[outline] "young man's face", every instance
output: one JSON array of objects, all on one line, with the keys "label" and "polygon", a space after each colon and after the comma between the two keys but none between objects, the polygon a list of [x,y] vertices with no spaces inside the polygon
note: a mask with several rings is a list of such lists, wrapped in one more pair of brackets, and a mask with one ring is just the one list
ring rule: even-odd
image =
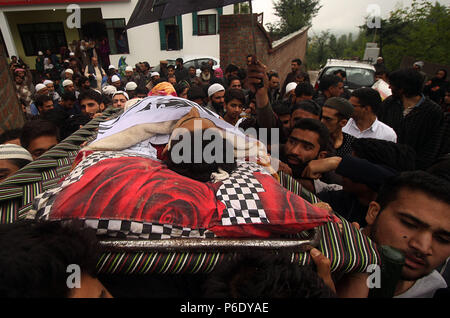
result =
[{"label": "young man's face", "polygon": [[23,82],[24,81],[22,77],[18,75],[16,75],[15,78],[15,83],[19,85],[21,85]]},{"label": "young man's face", "polygon": [[238,79],[231,81],[230,85],[230,89],[231,88],[241,89],[242,87],[240,80],[236,80]]},{"label": "young man's face", "polygon": [[189,71],[189,76],[191,77],[195,77],[196,75],[196,69],[192,67],[190,67],[188,73]]},{"label": "young man's face", "polygon": [[71,100],[61,100],[61,103],[60,103],[63,108],[68,110],[73,109],[73,107],[75,103],[75,101]]},{"label": "young man's face", "polygon": [[83,83],[82,84],[82,88],[86,90],[90,88],[90,82],[91,81],[87,80]]},{"label": "young man's face", "polygon": [[54,109],[54,106],[53,101],[49,100],[44,102],[43,103],[42,107],[40,107],[38,108],[40,113],[44,113],[53,109]]},{"label": "young man's face", "polygon": [[405,264],[402,270],[402,280],[413,281],[427,275],[446,260],[450,255],[450,205],[436,199],[421,191],[404,188],[399,190],[396,200],[390,203],[381,211],[378,203],[371,202],[366,218],[368,225],[369,236],[378,244],[391,246],[405,253]]},{"label": "young man's face", "polygon": [[274,76],[273,75],[269,82],[269,88],[272,89],[278,89],[280,86],[280,79],[278,77]]},{"label": "young man's face", "polygon": [[292,62],[291,64],[291,68],[292,72],[296,72],[300,69],[300,65],[298,64],[296,63],[298,62]]},{"label": "young man's face", "polygon": [[243,103],[240,101],[236,99],[232,99],[229,103],[227,103],[225,108],[227,116],[232,119],[234,120],[238,119],[243,109]]},{"label": "young man's face", "polygon": [[173,68],[169,68],[168,71],[168,75],[174,75],[175,73],[175,69]]},{"label": "young man's face", "polygon": [[54,84],[52,83],[50,83],[46,85],[48,89],[48,90],[50,93],[54,92]]},{"label": "young man's face", "polygon": [[80,103],[81,109],[83,109],[91,118],[97,113],[100,111],[100,104],[98,104],[95,100],[91,99],[82,99]]},{"label": "young man's face", "polygon": [[119,80],[120,81],[113,82],[112,85],[115,86],[118,90],[121,86],[121,81]]},{"label": "young man's face", "polygon": [[5,159],[0,159],[0,182],[1,182],[19,170],[19,167],[15,165],[12,161]]},{"label": "young man's face", "polygon": [[47,87],[45,87],[41,89],[35,94],[40,95],[48,95],[49,93],[49,91]]},{"label": "young man's face", "polygon": [[344,92],[344,83],[342,82],[340,82],[336,85],[338,86],[330,86],[328,90],[332,98],[333,97],[340,97]]},{"label": "young man's face", "polygon": [[321,121],[328,129],[330,133],[331,134],[335,133],[339,131],[344,127],[347,122],[347,120],[343,119],[341,120],[338,116],[338,111],[334,109],[325,106],[323,107],[322,108],[322,117]]},{"label": "young man's face", "polygon": [[285,145],[285,154],[289,165],[295,166],[304,165],[310,161],[318,158],[320,151],[319,137],[318,133],[309,130],[297,129],[293,129]]},{"label": "young man's face", "polygon": [[177,84],[176,77],[172,76],[168,78],[168,82],[174,86]]},{"label": "young man's face", "polygon": [[116,94],[113,98],[112,100],[113,102],[113,107],[118,108],[124,108],[127,101],[126,97],[124,95],[120,94]]},{"label": "young man's face", "polygon": [[33,160],[37,159],[39,157],[44,153],[59,143],[56,137],[57,136],[41,136],[32,140],[29,145],[27,150],[29,151],[32,156]]},{"label": "young man's face", "polygon": [[366,111],[365,107],[361,106],[360,102],[358,97],[351,96],[349,100],[349,102],[353,105],[354,109],[352,116],[355,120],[362,118],[363,118]]}]

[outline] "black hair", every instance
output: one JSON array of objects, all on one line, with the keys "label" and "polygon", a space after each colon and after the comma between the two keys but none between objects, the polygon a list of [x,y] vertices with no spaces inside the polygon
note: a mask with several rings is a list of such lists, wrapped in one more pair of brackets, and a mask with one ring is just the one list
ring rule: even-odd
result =
[{"label": "black hair", "polygon": [[201,67],[200,68],[201,71],[207,70],[211,70],[210,66],[206,63],[202,63]]},{"label": "black hair", "polygon": [[97,239],[93,230],[82,229],[74,223],[64,225],[60,222],[54,221],[49,222],[27,221],[19,221],[14,223],[0,225],[0,284],[0,297],[22,298],[49,297],[66,297],[70,296],[71,291],[67,285],[67,280],[70,273],[67,272],[69,265],[76,264],[80,266],[81,272],[96,277],[96,264],[100,251]]},{"label": "black hair", "polygon": [[115,69],[107,69],[106,72],[107,76],[110,77],[111,77],[116,74]]},{"label": "black hair", "polygon": [[237,76],[232,75],[232,77],[231,75],[228,79],[229,84],[230,83],[235,80],[239,80],[241,83],[241,79]]},{"label": "black hair", "polygon": [[230,88],[225,91],[224,99],[226,104],[230,102],[231,100],[236,99],[242,102],[243,106],[245,104],[246,100],[244,92],[240,89]]},{"label": "black hair", "polygon": [[191,66],[187,69],[196,69],[195,66]]},{"label": "black hair", "polygon": [[89,78],[85,77],[86,76],[81,76],[78,80],[77,84],[79,85],[77,86],[81,88],[83,84],[87,81],[89,81]]},{"label": "black hair", "polygon": [[168,64],[167,69],[175,69],[175,66],[173,65],[169,65]]},{"label": "black hair", "polygon": [[402,69],[389,73],[388,77],[390,85],[398,89],[402,89],[406,97],[411,97],[419,95],[422,93],[423,83],[423,78],[420,72],[412,68]]},{"label": "black hair", "polygon": [[197,86],[193,86],[189,89],[188,94],[188,99],[192,101],[196,99],[203,99],[207,96],[202,88]]},{"label": "black hair", "polygon": [[[201,134],[202,152],[203,155],[203,150],[210,144],[217,145],[219,142],[223,147],[218,151],[222,151],[222,158],[219,158],[219,162],[213,161],[212,163],[206,162],[204,156],[201,155],[201,163],[195,163],[195,158],[194,147],[196,139],[200,134],[189,131],[189,134],[181,134],[179,140],[173,140],[169,153],[167,163],[168,168],[184,176],[198,181],[205,182],[211,181],[210,180],[212,172],[217,172],[219,167],[230,174],[237,166],[234,156],[234,147],[231,142],[221,136],[216,135],[210,140],[203,140],[203,130]],[[190,147],[190,157],[188,158],[189,162],[185,162],[175,163],[173,159],[175,146],[182,141],[186,137],[190,139],[190,143],[186,143],[184,146]],[[219,155],[215,153],[216,148],[214,147],[211,154],[215,157]],[[175,155],[183,156],[183,154],[186,149],[182,148],[180,153]],[[215,140],[219,138],[218,142]]]},{"label": "black hair", "polygon": [[274,102],[275,103],[271,106],[273,107],[273,111],[279,116],[285,115],[289,115],[291,114],[291,110],[290,108],[291,106],[289,102],[288,101],[278,100]]},{"label": "black hair", "polygon": [[6,159],[9,161],[20,169],[27,165],[27,164],[31,162],[30,160],[24,159],[15,158],[13,159]]},{"label": "black hair", "polygon": [[239,67],[233,64],[230,64],[226,67],[225,72],[226,73],[239,72]]},{"label": "black hair", "polygon": [[450,154],[448,154],[438,159],[437,162],[427,169],[427,172],[434,175],[444,179],[449,182],[450,182]]},{"label": "black hair", "polygon": [[181,81],[175,85],[174,88],[178,96],[182,93],[185,89],[190,87],[188,83],[185,81]]},{"label": "black hair", "polygon": [[295,59],[294,59],[290,62],[293,63],[294,62],[298,64],[298,65],[302,65],[302,63],[301,59],[297,58]]},{"label": "black hair", "polygon": [[441,71],[444,72],[445,75],[444,76],[442,80],[446,80],[448,74],[446,69],[440,68],[442,69],[438,69],[436,72],[436,74]]},{"label": "black hair", "polygon": [[276,77],[279,78],[279,74],[277,73],[270,73],[269,72],[268,77],[269,82],[272,78],[272,77]]},{"label": "black hair", "polygon": [[321,108],[315,101],[311,100],[303,100],[305,101],[301,101],[295,104],[291,107],[291,114],[293,114],[293,112],[299,109],[305,110],[306,111],[314,115],[318,115],[320,119],[322,111]]},{"label": "black hair", "polygon": [[370,106],[372,110],[372,113],[376,114],[378,111],[379,107],[382,102],[381,96],[380,96],[379,92],[372,88],[367,87],[363,87],[355,90],[351,93],[351,96],[358,98],[360,105],[364,107],[366,106]]},{"label": "black hair", "polygon": [[332,86],[337,87],[340,82],[344,82],[343,81],[339,76],[335,75],[324,75],[320,80],[319,86],[319,90],[324,91],[325,91],[331,87]]},{"label": "black hair", "polygon": [[84,99],[91,99],[95,101],[100,105],[102,102],[102,94],[98,93],[98,92],[92,89],[91,90],[87,90],[83,92],[82,91],[78,97],[78,101],[80,102],[80,105]]},{"label": "black hair", "polygon": [[4,144],[6,142],[11,140],[20,138],[22,131],[22,129],[20,128],[14,128],[16,129],[12,129],[4,131],[1,135],[0,133],[0,144]]},{"label": "black hair", "polygon": [[61,97],[63,99],[61,100],[68,101],[75,101],[73,102],[77,101],[77,99],[75,94],[76,93],[67,91],[63,93]]},{"label": "black hair", "polygon": [[51,101],[53,102],[52,98],[48,95],[38,95],[35,101],[35,105],[38,109],[43,106],[45,102]]},{"label": "black hair", "polygon": [[253,250],[234,255],[230,261],[223,265],[218,265],[214,271],[207,277],[203,285],[204,297],[211,298],[295,298],[335,298],[336,294],[324,283],[312,266],[301,266],[291,262],[289,253],[272,253],[264,251]]},{"label": "black hair", "polygon": [[101,97],[102,95],[102,102],[106,108],[107,107],[109,106],[107,105],[111,105],[113,104],[112,97],[106,94],[102,94]]},{"label": "black hair", "polygon": [[150,69],[150,64],[146,61],[141,63],[148,69]]},{"label": "black hair", "polygon": [[396,200],[400,190],[405,189],[420,191],[435,199],[450,205],[450,183],[444,179],[423,171],[418,170],[416,171],[403,172],[402,174],[387,179],[378,192],[376,202],[378,202],[382,210],[392,202]]},{"label": "black hair", "polygon": [[135,91],[135,94],[136,96],[142,94],[148,95],[148,88],[144,87],[140,87],[138,86]]},{"label": "black hair", "polygon": [[318,120],[309,118],[302,118],[296,122],[292,130],[296,129],[307,130],[315,132],[319,135],[319,139],[320,151],[329,150],[330,139],[330,135],[327,127],[322,123]]},{"label": "black hair", "polygon": [[183,64],[183,59],[182,58],[178,58],[177,57],[176,62],[181,62],[179,63]]},{"label": "black hair", "polygon": [[39,119],[35,119],[26,122],[22,129],[22,133],[20,139],[22,147],[28,150],[28,148],[32,140],[42,136],[55,136],[59,142],[60,139],[59,130],[57,126],[52,122],[48,120]]},{"label": "black hair", "polygon": [[371,138],[361,138],[353,140],[352,149],[357,157],[367,160],[375,164],[383,165],[396,170],[399,172],[410,171],[415,170],[415,161],[416,153],[413,148],[405,144],[399,144],[389,141]]},{"label": "black hair", "polygon": [[295,93],[296,97],[307,96],[313,96],[314,94],[314,89],[312,85],[308,82],[302,82],[297,85],[295,89]]},{"label": "black hair", "polygon": [[341,69],[339,69],[335,71],[332,73],[335,75],[341,74],[340,75],[345,78],[347,77],[346,71]]},{"label": "black hair", "polygon": [[385,70],[379,70],[375,72],[375,76],[379,76],[377,75],[381,76],[385,74],[387,75],[389,73]]}]

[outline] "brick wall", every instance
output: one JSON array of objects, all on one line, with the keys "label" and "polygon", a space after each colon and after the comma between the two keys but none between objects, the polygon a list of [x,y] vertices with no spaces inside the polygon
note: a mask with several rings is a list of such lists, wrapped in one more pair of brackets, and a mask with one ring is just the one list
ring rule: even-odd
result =
[{"label": "brick wall", "polygon": [[[282,82],[291,70],[290,65],[293,58],[300,58],[303,62],[306,53],[307,35],[307,29],[274,47],[272,41],[262,25],[257,22],[257,14],[254,14],[254,29],[256,41],[257,57],[265,63],[269,70],[276,70],[280,75]],[[220,20],[220,62],[224,71],[228,64],[232,63],[245,68],[246,58],[247,54],[253,54],[253,39],[251,27],[251,14],[239,14],[235,15],[221,15]]]},{"label": "brick wall", "polygon": [[4,53],[2,45],[0,46],[0,133],[2,133],[6,130],[10,129],[19,128],[23,126],[24,120],[17,96],[15,91],[15,87],[11,76],[9,70],[9,66]]}]

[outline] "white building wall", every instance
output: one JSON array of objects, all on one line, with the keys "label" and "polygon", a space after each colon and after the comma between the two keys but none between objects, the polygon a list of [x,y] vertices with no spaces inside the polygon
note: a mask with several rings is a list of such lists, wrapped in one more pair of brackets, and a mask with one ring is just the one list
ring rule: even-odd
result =
[{"label": "white building wall", "polygon": [[[183,49],[178,51],[160,51],[159,26],[157,22],[133,28],[127,31],[130,54],[110,55],[111,63],[117,66],[121,56],[125,56],[127,65],[133,65],[138,62],[147,61],[153,66],[157,65],[161,59],[175,59],[179,57],[198,56],[210,56],[219,58],[220,52],[219,42],[220,40],[219,35],[199,36],[193,35],[192,14],[186,14],[182,16],[183,30]],[[127,24],[138,0],[131,0],[126,2],[108,3],[109,2],[83,4],[83,3],[78,4],[82,9],[93,8],[101,8],[103,18],[107,19],[120,18],[124,18]],[[6,7],[0,8],[0,26],[9,52],[12,56],[17,51],[12,38],[3,12],[10,11],[24,11],[62,9],[66,9],[67,5],[40,5],[38,6],[24,6]],[[233,14],[233,6],[231,5],[223,8],[223,14]],[[217,9],[212,9],[199,12],[197,14],[217,14]]]}]

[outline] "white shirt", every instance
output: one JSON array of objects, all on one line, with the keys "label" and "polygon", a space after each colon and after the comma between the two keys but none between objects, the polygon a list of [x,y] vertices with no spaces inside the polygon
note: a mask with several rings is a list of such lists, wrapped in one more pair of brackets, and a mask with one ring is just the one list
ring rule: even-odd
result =
[{"label": "white shirt", "polygon": [[357,138],[371,138],[385,140],[395,142],[397,142],[397,136],[395,132],[392,128],[376,119],[371,126],[367,129],[363,131],[360,130],[353,119],[354,118],[350,118],[350,119],[346,125],[342,130],[344,132],[353,136]]},{"label": "white shirt", "polygon": [[432,298],[436,290],[448,287],[443,277],[435,270],[428,275],[416,281],[413,286],[403,293],[393,297],[396,298]]}]

